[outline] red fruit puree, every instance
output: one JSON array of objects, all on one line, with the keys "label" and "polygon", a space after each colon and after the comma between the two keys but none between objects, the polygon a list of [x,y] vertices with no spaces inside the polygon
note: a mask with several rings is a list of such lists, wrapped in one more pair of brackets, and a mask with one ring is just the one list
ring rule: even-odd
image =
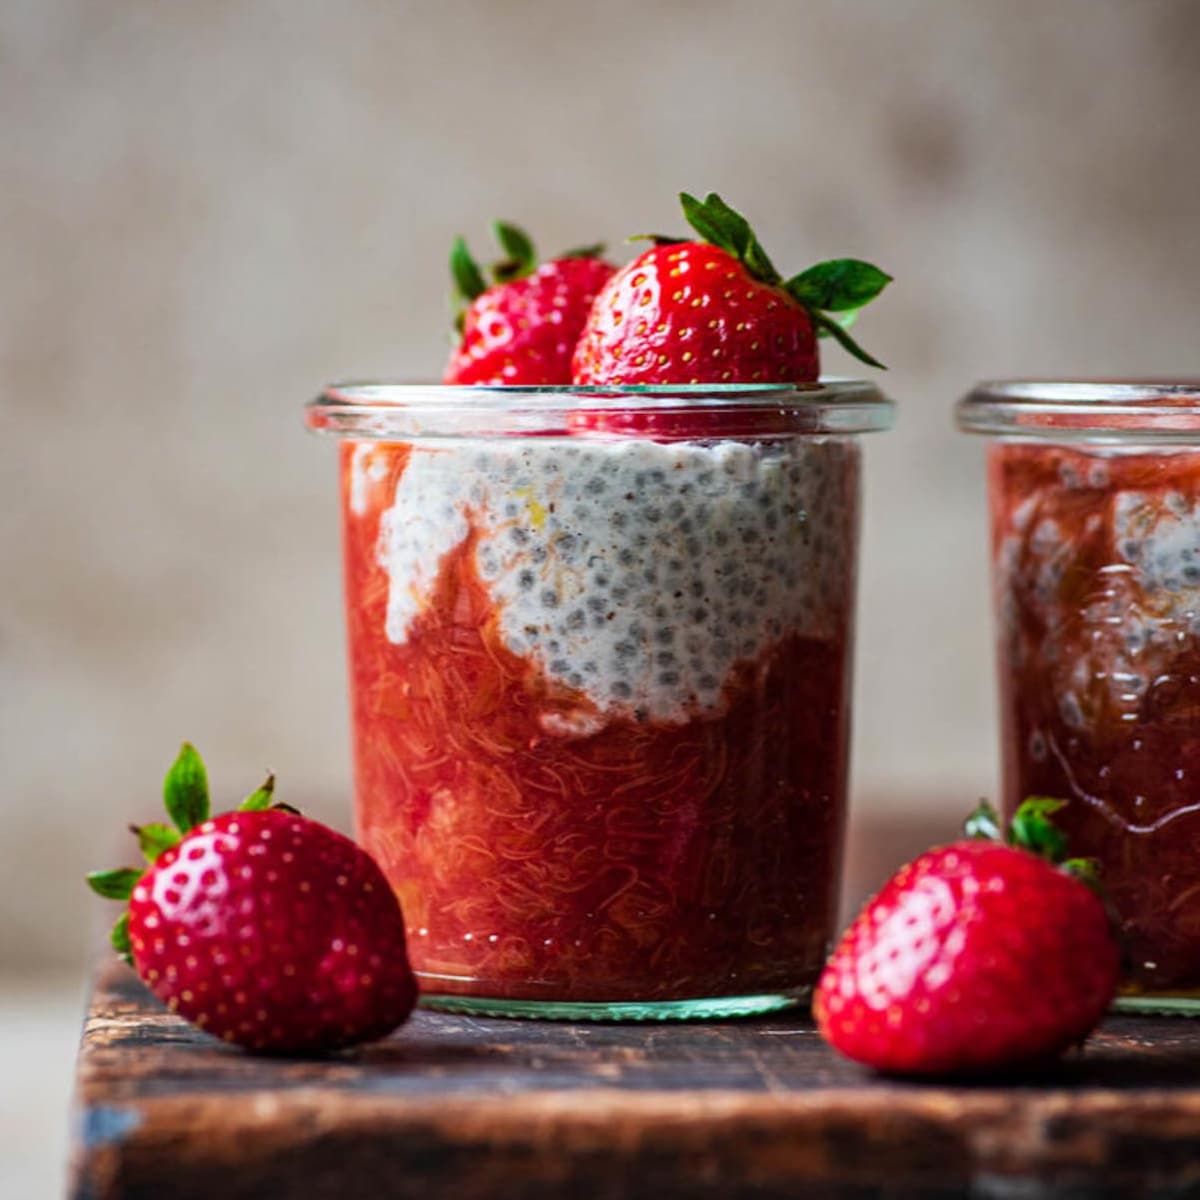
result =
[{"label": "red fruit puree", "polygon": [[425,445],[347,441],[341,451],[358,831],[401,897],[412,963],[425,993],[511,1000],[641,1002],[805,992],[818,976],[833,929],[846,789],[850,628],[858,491],[858,451],[848,439],[794,439],[795,447],[769,450],[734,442],[664,446],[640,439],[544,439]]},{"label": "red fruit puree", "polygon": [[1055,819],[1071,835],[1071,853],[1098,858],[1102,881],[1118,911],[1129,960],[1126,992],[1200,994],[1200,455],[1194,449],[1121,450],[1000,442],[989,451],[998,608],[1005,792],[1009,811],[1027,794],[1062,796],[1071,802]]}]

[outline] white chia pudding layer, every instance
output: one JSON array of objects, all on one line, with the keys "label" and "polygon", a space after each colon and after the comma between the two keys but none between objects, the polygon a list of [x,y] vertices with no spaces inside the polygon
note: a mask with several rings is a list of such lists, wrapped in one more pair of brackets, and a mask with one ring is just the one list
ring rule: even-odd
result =
[{"label": "white chia pudding layer", "polygon": [[[389,575],[387,638],[401,644],[427,603],[444,556],[475,532],[474,566],[497,608],[500,634],[511,652],[534,662],[546,678],[582,693],[596,710],[575,720],[548,713],[547,730],[567,735],[592,734],[614,715],[669,723],[722,711],[724,687],[736,665],[754,659],[784,636],[841,637],[848,621],[856,543],[859,451],[848,439],[810,438],[757,445],[731,441],[663,444],[641,439],[594,440],[543,438],[414,445],[380,529],[378,560]],[[374,452],[365,444],[354,457],[354,474],[373,479]]]}]

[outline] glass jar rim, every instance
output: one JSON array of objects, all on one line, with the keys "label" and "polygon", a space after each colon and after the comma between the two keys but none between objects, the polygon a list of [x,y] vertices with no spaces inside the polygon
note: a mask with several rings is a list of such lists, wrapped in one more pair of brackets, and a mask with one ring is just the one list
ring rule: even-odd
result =
[{"label": "glass jar rim", "polygon": [[[692,439],[739,436],[740,418],[744,417],[745,435],[788,436],[795,434],[854,434],[885,430],[894,422],[894,403],[871,381],[827,378],[811,383],[722,384],[610,386],[541,385],[496,385],[478,386],[381,382],[333,383],[305,407],[306,426],[315,432],[359,439],[412,439],[474,437],[496,435],[579,435],[580,426],[571,419],[580,412],[653,413],[655,417],[713,415],[715,433],[690,433]],[[637,436],[636,424],[628,430],[605,425],[604,435]]]},{"label": "glass jar rim", "polygon": [[956,423],[965,432],[1040,440],[1059,441],[1200,443],[1200,380],[1130,379],[1069,379],[1047,380],[1022,379],[983,381],[956,404]]}]

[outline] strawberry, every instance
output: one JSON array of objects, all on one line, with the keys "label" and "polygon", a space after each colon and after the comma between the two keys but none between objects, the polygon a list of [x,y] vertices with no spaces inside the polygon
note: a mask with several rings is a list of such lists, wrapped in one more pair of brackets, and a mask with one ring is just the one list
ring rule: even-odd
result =
[{"label": "strawberry", "polygon": [[702,240],[694,241],[653,237],[655,245],[611,276],[596,299],[573,354],[573,381],[581,385],[655,385],[801,382],[815,380],[819,373],[818,337],[831,336],[865,364],[883,366],[854,342],[846,330],[857,311],[884,288],[891,277],[870,264],[852,259],[829,260],[785,281],[775,269],[745,218],[712,193],[702,202],[684,192],[680,197],[686,219]]},{"label": "strawberry", "polygon": [[1048,1060],[1085,1039],[1110,1006],[1118,981],[1120,953],[1105,904],[1094,889],[1093,865],[1085,860],[1062,862],[1066,839],[1049,818],[1064,802],[1032,797],[1017,810],[1004,845],[994,812],[983,804],[966,824],[971,839],[931,850],[900,870],[865,907],[830,956],[813,999],[818,1028],[831,1046],[853,1059],[885,1072],[932,1075],[1008,1070]]},{"label": "strawberry", "polygon": [[186,743],[164,782],[164,799],[176,827],[156,824],[134,829],[150,867],[92,873],[87,882],[102,896],[130,901],[113,931],[113,945],[166,1006],[212,1035],[256,1051],[283,1052],[321,1051],[385,1036],[407,1018],[416,1000],[416,985],[406,957],[404,924],[398,901],[374,860],[348,838],[283,806],[272,806],[273,776],[235,811],[210,818],[206,771],[198,753]]},{"label": "strawberry", "polygon": [[522,230],[508,223],[496,222],[492,228],[507,258],[492,268],[493,285],[489,286],[461,236],[455,241],[451,256],[451,271],[460,308],[456,322],[459,338],[442,379],[445,384],[502,385],[546,385],[571,383],[571,355],[595,296],[615,269],[599,257],[604,247],[596,246],[573,251],[538,266],[532,242]]}]

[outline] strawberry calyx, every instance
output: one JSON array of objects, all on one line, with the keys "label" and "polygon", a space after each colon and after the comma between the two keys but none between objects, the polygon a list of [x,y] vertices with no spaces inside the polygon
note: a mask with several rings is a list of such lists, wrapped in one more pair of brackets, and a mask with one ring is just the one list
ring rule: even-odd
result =
[{"label": "strawberry calyx", "polygon": [[1037,855],[1096,890],[1100,891],[1098,863],[1093,858],[1067,857],[1068,836],[1051,820],[1053,814],[1068,806],[1065,799],[1041,796],[1029,796],[1019,805],[1006,829],[994,807],[986,800],[982,800],[964,822],[964,832],[968,838],[1002,843]]},{"label": "strawberry calyx", "polygon": [[516,225],[496,219],[492,225],[493,236],[506,256],[492,266],[493,277],[498,282],[506,282],[520,278],[532,273],[537,263],[537,255],[532,241],[526,232]]},{"label": "strawberry calyx", "polygon": [[1004,832],[1001,820],[994,806],[987,799],[981,799],[963,823],[963,832],[968,839],[1000,842],[1004,841]]},{"label": "strawberry calyx", "polygon": [[[727,204],[715,193],[709,193],[703,201],[685,192],[679,195],[685,219],[702,240],[733,255],[755,279],[785,291],[807,311],[819,338],[831,337],[855,358],[874,367],[885,369],[884,364],[867,352],[847,332],[860,310],[886,287],[893,277],[871,263],[851,258],[829,260],[819,263],[786,280],[775,267],[745,217]],[[638,235],[662,245],[677,240],[656,235]]]},{"label": "strawberry calyx", "polygon": [[[484,269],[473,257],[463,236],[457,236],[452,245],[449,263],[453,286],[454,329],[461,334],[467,309],[471,303],[491,287],[525,278],[537,269],[539,261],[533,241],[525,230],[512,223],[497,219],[492,222],[491,231],[504,256]],[[604,244],[599,243],[575,248],[558,255],[556,259],[600,258],[605,250]]]},{"label": "strawberry calyx", "polygon": [[[189,832],[209,818],[211,810],[207,772],[201,756],[190,743],[185,742],[163,781],[163,804],[173,824],[157,823],[128,827],[136,838],[147,865],[142,867],[122,867],[88,873],[86,881],[93,892],[106,899],[128,901],[138,883],[162,853],[177,846]],[[270,808],[297,810],[273,801],[275,777],[269,772],[264,782],[246,797],[238,807],[238,811],[260,811]],[[133,962],[129,934],[129,914],[126,910],[117,921],[110,934],[110,941],[115,951],[128,963]]]}]

